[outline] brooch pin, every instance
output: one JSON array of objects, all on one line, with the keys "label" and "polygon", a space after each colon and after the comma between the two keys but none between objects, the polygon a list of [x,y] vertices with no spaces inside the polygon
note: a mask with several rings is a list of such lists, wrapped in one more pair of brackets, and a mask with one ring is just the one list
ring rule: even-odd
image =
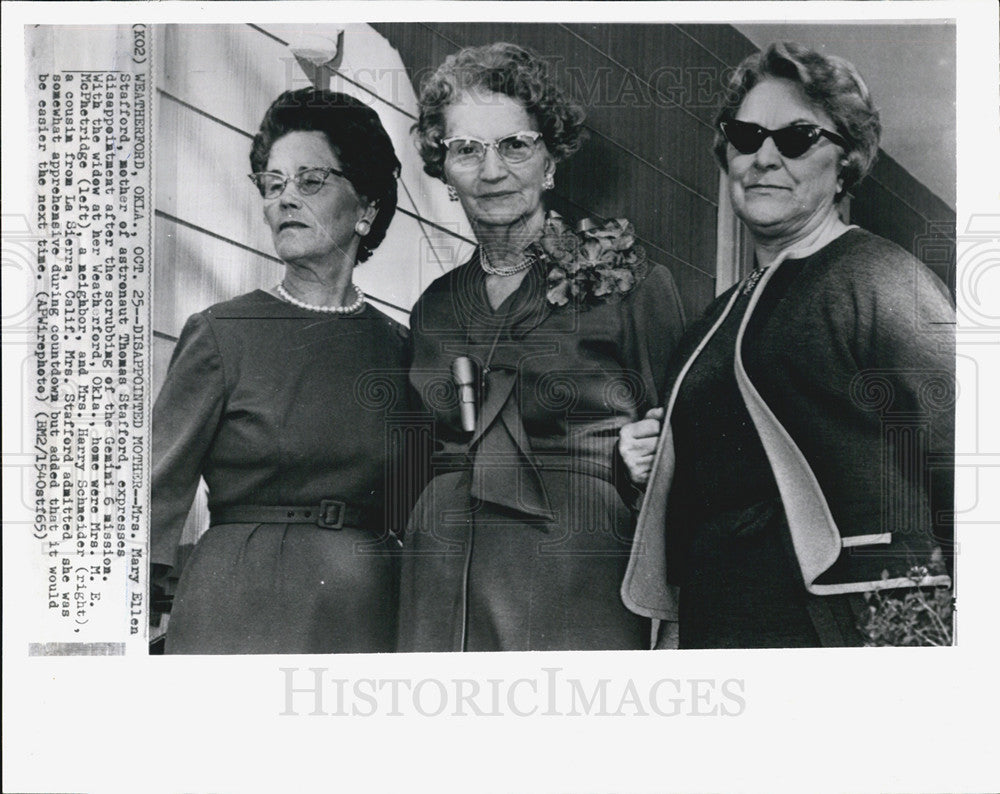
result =
[{"label": "brooch pin", "polygon": [[754,289],[767,268],[762,268],[758,267],[753,270],[746,279],[742,292],[743,295],[749,295]]}]

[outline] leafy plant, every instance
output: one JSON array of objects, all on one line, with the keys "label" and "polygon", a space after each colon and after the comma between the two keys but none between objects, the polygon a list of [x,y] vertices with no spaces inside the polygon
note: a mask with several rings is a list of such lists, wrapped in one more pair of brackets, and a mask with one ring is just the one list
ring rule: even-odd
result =
[{"label": "leafy plant", "polygon": [[[866,608],[859,619],[859,627],[866,638],[866,646],[951,646],[954,641],[954,623],[955,601],[952,588],[943,586],[927,587],[915,586],[907,589],[878,590],[865,594]],[[926,566],[911,570],[910,577],[915,582],[921,581],[928,573]]]}]

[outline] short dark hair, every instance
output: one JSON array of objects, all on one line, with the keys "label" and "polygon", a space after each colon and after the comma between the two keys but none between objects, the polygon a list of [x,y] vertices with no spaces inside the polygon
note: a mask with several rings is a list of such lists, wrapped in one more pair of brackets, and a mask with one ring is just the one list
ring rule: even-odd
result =
[{"label": "short dark hair", "polygon": [[567,96],[551,76],[544,60],[531,50],[511,43],[499,42],[487,45],[465,48],[447,57],[438,69],[422,83],[419,99],[419,120],[413,127],[426,174],[443,179],[445,153],[440,144],[445,132],[445,112],[448,106],[470,91],[480,90],[505,95],[521,102],[537,124],[549,153],[559,162],[579,149],[584,139],[583,110]]},{"label": "short dark hair", "polygon": [[754,86],[766,79],[786,79],[801,85],[807,97],[833,121],[837,132],[849,142],[845,155],[846,162],[840,173],[843,185],[838,200],[853,186],[862,180],[872,168],[877,154],[881,130],[879,114],[872,101],[867,85],[853,64],[842,58],[824,55],[812,49],[790,42],[776,42],[762,51],[748,56],[737,68],[728,81],[725,99],[716,118],[714,152],[717,160],[724,171],[728,169],[727,142],[718,125],[735,117],[746,96]]},{"label": "short dark hair", "polygon": [[340,162],[345,175],[360,196],[377,206],[378,211],[368,234],[361,238],[357,256],[358,262],[366,261],[384,238],[397,206],[397,179],[401,169],[391,141],[376,112],[352,96],[323,89],[303,88],[282,93],[269,107],[253,140],[250,153],[251,169],[256,172],[265,170],[272,146],[281,136],[298,131],[315,131],[323,133]]}]

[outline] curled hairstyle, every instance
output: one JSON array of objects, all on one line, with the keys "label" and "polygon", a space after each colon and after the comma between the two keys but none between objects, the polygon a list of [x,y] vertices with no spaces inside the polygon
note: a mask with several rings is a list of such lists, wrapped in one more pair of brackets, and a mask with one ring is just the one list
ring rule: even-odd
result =
[{"label": "curled hairstyle", "polygon": [[814,106],[825,112],[834,123],[837,132],[849,142],[840,174],[843,186],[836,198],[840,199],[869,173],[877,155],[881,129],[879,114],[872,101],[865,81],[851,63],[839,57],[824,55],[806,47],[791,42],[777,42],[768,46],[764,51],[750,55],[739,65],[728,81],[725,100],[716,118],[714,153],[723,171],[728,170],[727,142],[718,127],[719,123],[734,119],[745,98],[755,85],[767,79],[780,78],[798,83]]},{"label": "curled hairstyle", "polygon": [[422,83],[419,99],[419,118],[413,129],[426,174],[443,180],[445,152],[440,143],[445,134],[445,112],[449,105],[459,100],[464,93],[477,90],[501,94],[520,101],[536,123],[549,153],[559,162],[579,149],[584,139],[583,110],[568,97],[550,75],[547,65],[536,53],[514,44],[499,42],[488,45],[465,48],[447,57],[438,69]]},{"label": "curled hairstyle", "polygon": [[291,132],[321,132],[336,155],[346,176],[360,197],[376,206],[378,210],[369,233],[361,238],[357,255],[357,262],[364,262],[383,240],[396,209],[397,201],[397,180],[401,168],[391,141],[375,111],[358,100],[345,94],[312,88],[283,92],[269,107],[253,140],[250,153],[251,168],[255,172],[266,170],[271,148],[278,139]]}]

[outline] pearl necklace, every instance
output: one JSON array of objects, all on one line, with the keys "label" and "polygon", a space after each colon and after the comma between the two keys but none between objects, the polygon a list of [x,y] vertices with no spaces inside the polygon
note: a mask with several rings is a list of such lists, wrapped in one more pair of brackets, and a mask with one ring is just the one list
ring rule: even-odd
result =
[{"label": "pearl necklace", "polygon": [[365,303],[365,296],[360,287],[352,283],[356,296],[355,301],[349,305],[335,306],[322,306],[310,304],[295,298],[288,292],[283,283],[279,283],[276,287],[278,294],[286,301],[291,304],[310,311],[332,314],[351,314],[360,311]]},{"label": "pearl necklace", "polygon": [[502,276],[510,276],[521,272],[529,268],[535,263],[536,259],[532,254],[526,254],[517,264],[505,267],[496,267],[489,262],[485,249],[480,248],[480,264],[482,269],[489,275]]}]

